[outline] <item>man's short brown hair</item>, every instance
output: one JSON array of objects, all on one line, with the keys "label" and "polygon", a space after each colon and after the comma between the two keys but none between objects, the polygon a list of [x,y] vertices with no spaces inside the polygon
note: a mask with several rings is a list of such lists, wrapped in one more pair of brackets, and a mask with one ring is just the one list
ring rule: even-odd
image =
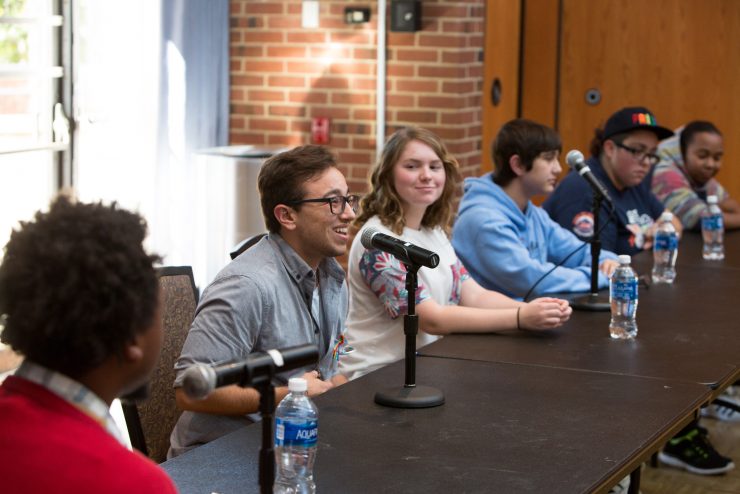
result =
[{"label": "man's short brown hair", "polygon": [[[335,158],[329,150],[321,146],[313,145],[305,145],[278,154],[266,160],[260,171],[258,179],[258,189],[260,194],[262,210],[266,226],[271,233],[280,233],[281,225],[274,214],[274,208],[279,204],[290,204],[304,199],[305,192],[303,185],[329,168],[337,166]],[[298,209],[301,205],[297,205],[293,208]]]}]

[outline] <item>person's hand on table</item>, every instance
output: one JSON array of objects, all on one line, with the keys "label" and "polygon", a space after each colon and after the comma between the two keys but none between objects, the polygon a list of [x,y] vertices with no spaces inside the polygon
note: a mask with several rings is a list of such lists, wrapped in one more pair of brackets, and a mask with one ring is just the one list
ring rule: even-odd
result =
[{"label": "person's hand on table", "polygon": [[617,260],[611,259],[605,259],[599,266],[599,270],[608,278],[610,278],[612,274],[619,264]]},{"label": "person's hand on table", "polygon": [[519,329],[526,330],[544,330],[553,329],[562,326],[570,317],[572,310],[567,300],[548,297],[543,297],[535,299],[528,303],[520,307],[519,322]]},{"label": "person's hand on table", "polygon": [[313,371],[304,373],[302,377],[307,381],[307,393],[309,397],[317,396],[325,392],[334,387],[334,384],[330,381],[325,381],[320,379],[318,371]]}]

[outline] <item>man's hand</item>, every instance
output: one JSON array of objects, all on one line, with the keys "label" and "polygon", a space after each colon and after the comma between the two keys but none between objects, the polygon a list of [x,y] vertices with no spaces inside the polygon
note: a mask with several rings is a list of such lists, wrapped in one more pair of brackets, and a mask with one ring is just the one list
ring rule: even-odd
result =
[{"label": "man's hand", "polygon": [[325,392],[334,387],[334,384],[330,381],[324,381],[320,379],[318,371],[313,371],[304,373],[302,377],[307,381],[307,393],[309,397],[317,396]]},{"label": "man's hand", "polygon": [[602,262],[599,266],[599,270],[608,278],[610,278],[612,274],[619,264],[618,261],[611,259],[607,259]]}]

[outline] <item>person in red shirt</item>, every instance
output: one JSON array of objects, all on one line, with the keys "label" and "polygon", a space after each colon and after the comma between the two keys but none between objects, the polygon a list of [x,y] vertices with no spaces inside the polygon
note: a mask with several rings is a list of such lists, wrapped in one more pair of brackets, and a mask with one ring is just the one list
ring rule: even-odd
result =
[{"label": "person in red shirt", "polygon": [[165,471],[139,453],[128,451],[109,411],[112,400],[144,386],[158,359],[163,338],[158,283],[153,264],[159,257],[147,254],[141,245],[146,235],[146,222],[138,215],[111,205],[77,203],[63,196],[53,202],[48,212],[37,212],[33,221],[25,222],[11,234],[0,269],[0,340],[25,357],[19,369],[0,386],[0,484],[4,493],[173,493],[177,491]]}]

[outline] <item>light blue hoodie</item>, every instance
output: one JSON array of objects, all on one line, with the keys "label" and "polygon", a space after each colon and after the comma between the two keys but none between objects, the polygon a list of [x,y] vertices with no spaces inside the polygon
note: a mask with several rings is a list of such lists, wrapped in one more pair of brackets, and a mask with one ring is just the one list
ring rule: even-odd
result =
[{"label": "light blue hoodie", "polygon": [[[551,220],[543,209],[528,202],[525,212],[521,211],[513,200],[492,179],[490,173],[478,178],[469,178],[465,180],[463,197],[453,231],[452,244],[458,256],[473,278],[482,286],[521,299],[541,277],[572,252],[583,246],[566,261],[540,281],[532,294],[539,294],[590,291],[591,254],[590,245],[585,244],[572,233]],[[606,259],[616,259],[617,255],[608,251],[601,251],[600,262]],[[599,271],[599,289],[608,286],[608,279]]]}]

